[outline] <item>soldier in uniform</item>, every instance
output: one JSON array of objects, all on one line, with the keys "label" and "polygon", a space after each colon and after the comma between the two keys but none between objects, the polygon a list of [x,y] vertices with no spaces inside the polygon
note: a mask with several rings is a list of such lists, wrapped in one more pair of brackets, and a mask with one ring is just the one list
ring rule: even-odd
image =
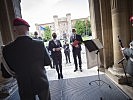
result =
[{"label": "soldier in uniform", "polygon": [[20,97],[21,100],[36,100],[36,95],[38,95],[39,99],[42,100],[51,100],[50,98],[49,83],[46,75],[44,66],[50,65],[51,62],[45,47],[43,42],[42,41],[34,40],[30,37],[28,36],[29,32],[28,33],[30,25],[24,20],[21,18],[15,18],[13,22],[14,30],[18,37],[12,42],[7,45],[3,48],[3,55],[6,62],[11,69],[12,70],[15,72],[16,76],[15,76],[17,80],[19,93]]},{"label": "soldier in uniform", "polygon": [[[126,57],[128,57],[126,69],[126,72],[132,76],[133,76],[133,41],[131,42],[130,42],[129,46],[131,47],[127,48],[123,48],[121,49],[125,56],[126,54]],[[133,27],[133,16],[130,17],[130,22]]]},{"label": "soldier in uniform", "polygon": [[128,58],[128,59],[126,67],[126,72],[132,76],[133,76],[133,40],[130,44],[130,48],[122,48],[122,50],[125,56],[126,55]]}]

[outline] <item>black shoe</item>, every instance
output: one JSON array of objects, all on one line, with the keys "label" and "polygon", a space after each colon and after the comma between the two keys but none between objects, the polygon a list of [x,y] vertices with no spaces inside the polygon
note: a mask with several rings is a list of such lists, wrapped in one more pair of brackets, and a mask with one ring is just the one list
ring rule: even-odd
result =
[{"label": "black shoe", "polygon": [[60,79],[60,74],[58,74],[58,79]]},{"label": "black shoe", "polygon": [[63,80],[63,75],[62,74],[60,76]]},{"label": "black shoe", "polygon": [[76,69],[73,71],[76,72],[78,70]]},{"label": "black shoe", "polygon": [[82,72],[82,69],[80,69],[80,72]]}]

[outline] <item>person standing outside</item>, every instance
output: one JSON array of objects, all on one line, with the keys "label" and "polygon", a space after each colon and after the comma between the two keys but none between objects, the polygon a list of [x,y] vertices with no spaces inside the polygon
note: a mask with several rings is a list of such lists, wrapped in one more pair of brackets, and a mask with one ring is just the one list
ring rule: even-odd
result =
[{"label": "person standing outside", "polygon": [[51,100],[49,88],[49,83],[46,75],[44,66],[50,65],[51,62],[45,47],[42,41],[33,40],[30,36],[29,38],[29,29],[30,25],[24,20],[21,18],[15,18],[13,22],[14,30],[18,37],[12,42],[4,46],[2,53],[3,53],[3,56],[8,65],[15,73],[15,77],[17,81],[18,85],[18,89],[20,97],[21,100],[36,100],[36,95],[38,95],[39,99],[42,100]]},{"label": "person standing outside", "polygon": [[38,34],[35,30],[33,39],[38,39]]},{"label": "person standing outside", "polygon": [[62,69],[62,57],[61,48],[62,46],[60,40],[55,39],[57,38],[57,34],[55,33],[52,34],[53,39],[50,41],[49,42],[49,50],[51,51],[51,55],[53,59],[53,61],[55,65],[58,76],[58,79],[63,78]]},{"label": "person standing outside", "polygon": [[38,38],[38,32],[35,31],[34,34],[33,40],[34,39],[42,40],[42,37],[39,36]]},{"label": "person standing outside", "polygon": [[72,30],[72,36],[70,38],[70,42],[72,46],[73,57],[74,59],[75,68],[74,72],[76,72],[78,69],[77,56],[78,58],[80,71],[82,72],[82,67],[81,54],[81,44],[83,41],[81,35],[79,35],[76,33],[76,29],[74,27]]},{"label": "person standing outside", "polygon": [[65,57],[66,57],[66,65],[68,62],[69,60],[69,63],[71,63],[70,58],[70,50],[69,45],[66,41],[64,45],[63,45]]}]

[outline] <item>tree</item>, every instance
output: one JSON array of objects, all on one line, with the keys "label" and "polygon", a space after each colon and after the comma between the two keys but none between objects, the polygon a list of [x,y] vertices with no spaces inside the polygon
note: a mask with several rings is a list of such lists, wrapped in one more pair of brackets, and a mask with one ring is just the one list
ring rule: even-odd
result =
[{"label": "tree", "polygon": [[91,25],[89,20],[85,21],[83,21],[77,20],[74,26],[76,29],[78,34],[83,35],[81,36],[86,35],[91,35]]},{"label": "tree", "polygon": [[88,19],[86,22],[86,35],[87,35],[91,36],[92,34],[90,21]]},{"label": "tree", "polygon": [[83,33],[84,33],[86,28],[85,25],[85,21],[83,21],[77,20],[75,24],[75,28],[76,28],[78,34],[83,35]]},{"label": "tree", "polygon": [[46,26],[44,31],[43,38],[46,42],[47,41],[51,39],[51,28],[50,30],[49,26]]}]

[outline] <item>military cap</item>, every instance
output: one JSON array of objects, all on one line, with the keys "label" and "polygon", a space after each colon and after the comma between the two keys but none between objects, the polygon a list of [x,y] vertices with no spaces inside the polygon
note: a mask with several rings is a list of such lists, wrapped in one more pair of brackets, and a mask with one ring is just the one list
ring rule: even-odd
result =
[{"label": "military cap", "polygon": [[13,26],[25,25],[26,26],[30,27],[30,24],[29,26],[28,21],[27,23],[24,19],[20,18],[15,18],[13,21]]},{"label": "military cap", "polygon": [[130,22],[133,22],[133,16],[130,17]]}]

